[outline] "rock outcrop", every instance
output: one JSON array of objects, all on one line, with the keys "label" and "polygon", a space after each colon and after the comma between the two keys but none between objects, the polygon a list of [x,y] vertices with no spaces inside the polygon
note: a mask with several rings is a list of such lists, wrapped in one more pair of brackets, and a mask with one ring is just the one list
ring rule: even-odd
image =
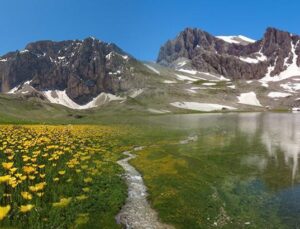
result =
[{"label": "rock outcrop", "polygon": [[26,46],[25,50],[8,53],[0,58],[0,92],[7,92],[16,87],[26,82],[39,91],[56,90],[65,90],[67,95],[74,101],[79,104],[84,104],[90,101],[102,92],[115,94],[124,92],[130,89],[139,88],[143,87],[144,82],[138,74],[134,72],[135,68],[144,67],[141,63],[115,45],[106,43],[90,37],[84,40],[74,40],[58,42],[48,41],[42,41],[31,43]]},{"label": "rock outcrop", "polygon": [[[234,79],[259,79],[267,75],[274,76],[279,74],[284,71],[292,64],[296,64],[300,67],[300,37],[274,28],[268,28],[265,33],[263,39],[254,42],[240,41],[239,43],[237,38],[232,42],[216,37],[202,30],[187,28],[174,39],[168,41],[161,48],[158,57],[157,62],[163,65],[177,68],[178,60],[183,58],[189,60],[192,68],[198,71],[216,73]],[[294,59],[296,63],[292,63]]]}]

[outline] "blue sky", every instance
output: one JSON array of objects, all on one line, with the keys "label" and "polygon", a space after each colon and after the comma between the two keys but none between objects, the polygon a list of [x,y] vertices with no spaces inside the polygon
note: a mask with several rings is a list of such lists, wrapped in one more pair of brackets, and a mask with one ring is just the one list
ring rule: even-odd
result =
[{"label": "blue sky", "polygon": [[74,39],[82,39],[89,36],[93,36],[108,42],[113,42],[129,53],[142,60],[155,60],[161,45],[169,39],[173,38],[186,27],[197,27],[216,35],[234,35],[242,34],[255,39],[261,38],[267,26],[275,27],[295,33],[300,35],[300,12],[300,0],[253,0],[249,1],[231,0],[102,0],[0,0],[0,55],[10,51],[22,49],[28,42],[45,39],[57,40]]}]

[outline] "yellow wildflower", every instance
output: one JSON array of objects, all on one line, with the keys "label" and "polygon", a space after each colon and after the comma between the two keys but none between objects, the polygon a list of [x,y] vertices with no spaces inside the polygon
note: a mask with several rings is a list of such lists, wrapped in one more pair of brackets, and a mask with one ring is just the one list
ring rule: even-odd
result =
[{"label": "yellow wildflower", "polygon": [[88,165],[83,165],[80,167],[84,170],[88,168]]},{"label": "yellow wildflower", "polygon": [[87,183],[91,183],[93,181],[92,178],[88,177],[84,179],[84,182]]},{"label": "yellow wildflower", "polygon": [[65,207],[71,202],[71,198],[64,198],[60,199],[60,200],[61,201],[53,203],[53,207]]},{"label": "yellow wildflower", "polygon": [[37,196],[42,197],[44,194],[44,192],[37,192],[37,194],[36,192]]},{"label": "yellow wildflower", "polygon": [[1,205],[0,208],[0,221],[4,219],[7,215],[9,212],[11,208],[11,207],[12,206],[8,205],[3,207]]},{"label": "yellow wildflower", "polygon": [[11,174],[15,173],[17,170],[17,168],[10,168],[9,171]]},{"label": "yellow wildflower", "polygon": [[28,176],[29,180],[34,180],[35,178],[35,176],[30,175]]},{"label": "yellow wildflower", "polygon": [[4,176],[0,176],[0,183],[4,183],[9,181],[11,177],[10,175],[6,175]]},{"label": "yellow wildflower", "polygon": [[7,170],[11,169],[14,163],[15,162],[3,162],[2,164],[3,168]]},{"label": "yellow wildflower", "polygon": [[23,181],[27,179],[27,176],[24,175],[19,178]]},{"label": "yellow wildflower", "polygon": [[89,192],[90,190],[90,188],[86,187],[81,189],[85,192]]},{"label": "yellow wildflower", "polygon": [[86,224],[88,222],[89,218],[89,214],[87,213],[81,213],[79,214],[78,214],[76,219],[75,221],[75,225],[79,225]]},{"label": "yellow wildflower", "polygon": [[25,213],[29,211],[31,211],[31,209],[35,206],[31,204],[26,204],[28,205],[21,205],[20,208],[20,212]]},{"label": "yellow wildflower", "polygon": [[33,186],[29,186],[29,190],[33,192],[37,192],[43,190],[46,184],[46,182],[43,182],[39,183]]},{"label": "yellow wildflower", "polygon": [[10,178],[8,182],[9,185],[13,188],[15,188],[18,184],[17,179],[14,177],[10,177]]},{"label": "yellow wildflower", "polygon": [[31,158],[31,162],[36,162],[38,160],[35,158]]},{"label": "yellow wildflower", "polygon": [[67,172],[64,170],[57,172],[60,174],[58,175],[63,175]]},{"label": "yellow wildflower", "polygon": [[15,176],[17,178],[19,178],[23,175],[20,173],[16,173]]},{"label": "yellow wildflower", "polygon": [[21,192],[22,197],[27,200],[31,200],[32,199],[32,195],[28,192]]},{"label": "yellow wildflower", "polygon": [[30,160],[30,157],[29,157],[25,155],[26,156],[22,156],[23,158],[23,162],[26,162]]},{"label": "yellow wildflower", "polygon": [[35,168],[31,166],[23,166],[23,169],[24,173],[29,174],[35,172]]},{"label": "yellow wildflower", "polygon": [[84,195],[79,195],[81,196],[76,196],[76,200],[80,200],[78,201],[83,200],[84,200],[88,198],[88,196]]}]

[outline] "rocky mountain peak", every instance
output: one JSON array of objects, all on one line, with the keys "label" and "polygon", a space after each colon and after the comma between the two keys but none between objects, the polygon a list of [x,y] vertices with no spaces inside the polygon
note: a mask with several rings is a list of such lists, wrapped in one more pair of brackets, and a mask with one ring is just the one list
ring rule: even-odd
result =
[{"label": "rocky mountain peak", "polygon": [[134,75],[132,66],[141,66],[141,64],[131,56],[114,44],[104,42],[91,37],[81,40],[70,40],[57,42],[48,40],[35,42],[28,44],[23,51],[12,52],[0,57],[0,82],[1,92],[7,92],[17,87],[21,87],[25,82],[37,90],[43,92],[59,90],[64,91],[69,98],[79,104],[85,104],[101,93],[120,93],[129,89],[139,87],[140,82],[136,80],[137,75]]},{"label": "rocky mountain peak", "polygon": [[278,75],[287,70],[291,64],[295,64],[300,67],[300,47],[299,43],[300,37],[271,27],[266,30],[263,39],[256,41],[243,36],[222,36],[216,37],[202,30],[188,28],[183,31],[174,39],[169,41],[161,47],[158,57],[157,62],[163,65],[177,68],[178,60],[183,58],[189,60],[191,68],[202,72],[209,72],[219,74],[232,79],[257,79],[262,78],[268,75],[273,76]]},{"label": "rocky mountain peak", "polygon": [[266,56],[278,55],[278,52],[285,52],[282,54],[286,56],[291,49],[291,46],[292,36],[290,33],[273,28],[268,28],[265,33],[264,35],[263,42],[263,50],[262,50]]},{"label": "rocky mountain peak", "polygon": [[266,43],[268,43],[267,42],[280,44],[285,42],[285,39],[289,39],[294,35],[286,31],[281,30],[273,27],[268,27],[265,32],[263,38]]}]

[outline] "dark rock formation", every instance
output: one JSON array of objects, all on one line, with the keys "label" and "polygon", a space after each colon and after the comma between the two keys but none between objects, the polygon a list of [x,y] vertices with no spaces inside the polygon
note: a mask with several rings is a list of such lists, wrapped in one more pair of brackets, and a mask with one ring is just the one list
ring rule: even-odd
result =
[{"label": "dark rock formation", "polygon": [[113,44],[105,43],[93,38],[88,38],[84,40],[64,41],[60,42],[46,41],[41,41],[28,44],[24,51],[11,52],[5,55],[0,58],[0,92],[7,92],[13,88],[27,81],[31,81],[30,85],[40,91],[47,90],[66,90],[67,95],[76,102],[83,105],[102,92],[106,92],[115,94],[124,92],[130,89],[143,87],[144,82],[140,79],[138,74],[134,73],[134,69],[140,67],[144,67],[142,64]]},{"label": "dark rock formation", "polygon": [[[195,29],[187,28],[182,32],[173,40],[168,41],[161,47],[157,62],[163,65],[174,67],[174,63],[181,58],[185,58],[191,61],[192,68],[201,71],[220,74],[233,79],[258,79],[264,77],[267,73],[268,66],[274,67],[270,75],[273,76],[278,74],[286,69],[288,65],[292,63],[293,59],[293,51],[292,46],[296,48],[297,60],[298,67],[300,64],[300,37],[289,33],[272,28],[268,28],[265,33],[263,39],[252,43],[231,43],[227,42],[199,29]],[[241,60],[240,58],[254,60],[254,62]]]}]

